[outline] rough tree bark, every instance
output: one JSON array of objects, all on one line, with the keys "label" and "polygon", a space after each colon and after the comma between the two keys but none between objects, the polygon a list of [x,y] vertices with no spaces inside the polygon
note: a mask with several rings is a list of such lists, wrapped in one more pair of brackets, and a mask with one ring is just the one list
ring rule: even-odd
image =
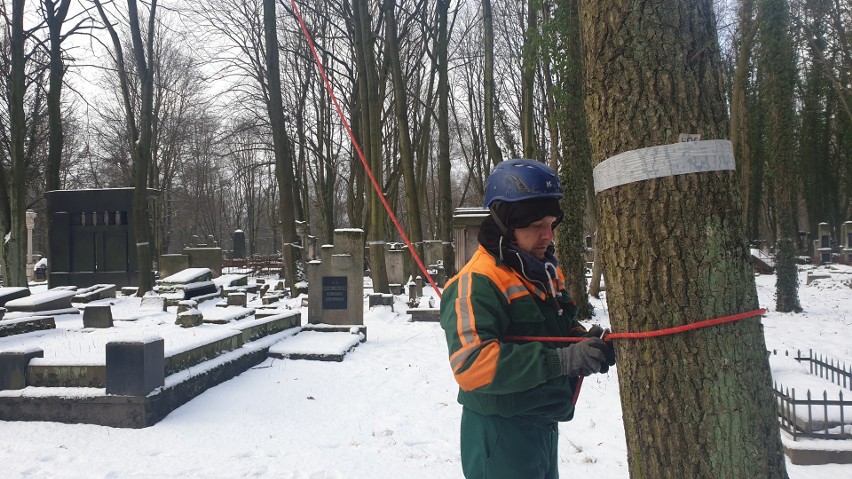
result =
[{"label": "rough tree bark", "polygon": [[275,0],[263,0],[264,30],[266,50],[266,64],[268,95],[267,105],[273,140],[273,146],[276,165],[275,172],[279,190],[279,216],[281,224],[282,244],[282,258],[285,282],[292,295],[295,295],[296,273],[296,257],[293,245],[298,239],[295,226],[294,180],[292,147],[286,131],[282,103]]},{"label": "rough tree bark", "polygon": [[[628,449],[629,470],[632,478],[735,477],[786,477],[764,337],[757,317],[742,321],[659,338],[616,341],[620,388]],[[734,171],[689,174],[630,183],[600,192],[599,253],[607,281],[607,302],[614,331],[651,331],[758,309],[757,295],[742,226],[741,203]],[[711,0],[653,0],[604,2],[581,0],[581,21],[585,60],[585,91],[594,166],[616,154],[634,149],[676,142],[679,133],[700,133],[705,140],[726,138],[728,121],[722,82],[715,20]]]},{"label": "rough tree bark", "polygon": [[492,164],[496,165],[502,161],[502,153],[496,141],[495,124],[495,114],[496,102],[494,78],[494,33],[491,0],[482,0],[484,32],[483,44],[484,50],[484,69],[483,73],[484,89],[484,109],[485,139],[488,156]]}]

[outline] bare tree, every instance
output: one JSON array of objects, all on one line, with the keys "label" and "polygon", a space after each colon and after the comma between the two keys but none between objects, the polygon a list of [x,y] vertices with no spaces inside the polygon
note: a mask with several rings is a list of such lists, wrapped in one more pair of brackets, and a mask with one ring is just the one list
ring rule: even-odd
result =
[{"label": "bare tree", "polygon": [[136,243],[136,251],[139,274],[137,295],[142,296],[153,288],[153,268],[152,237],[148,215],[148,202],[149,170],[152,160],[154,84],[154,36],[156,21],[157,0],[151,0],[148,12],[146,37],[143,41],[141,25],[136,0],[127,0],[127,10],[134,63],[139,78],[140,100],[138,120],[132,104],[128,78],[129,72],[125,66],[122,43],[100,0],[94,0],[96,7],[113,43],[113,53],[118,71],[125,110],[128,138],[134,163],[134,192],[132,205],[133,215],[133,227]]}]

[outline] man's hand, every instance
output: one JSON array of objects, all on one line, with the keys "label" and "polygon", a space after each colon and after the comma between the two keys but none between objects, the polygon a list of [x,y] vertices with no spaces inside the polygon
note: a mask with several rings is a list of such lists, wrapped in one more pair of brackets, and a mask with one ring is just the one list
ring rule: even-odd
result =
[{"label": "man's hand", "polygon": [[564,348],[555,349],[560,359],[561,373],[570,377],[585,376],[600,372],[607,372],[608,366],[606,350],[611,347],[599,338],[591,338]]},{"label": "man's hand", "polygon": [[[609,367],[616,364],[615,354],[613,345],[611,341],[604,341],[607,347],[605,351],[606,359],[606,365],[601,368],[601,373],[606,373]],[[604,339],[606,334],[609,334],[610,331],[596,324],[590,327],[588,331],[583,336],[591,338],[597,338]]]}]

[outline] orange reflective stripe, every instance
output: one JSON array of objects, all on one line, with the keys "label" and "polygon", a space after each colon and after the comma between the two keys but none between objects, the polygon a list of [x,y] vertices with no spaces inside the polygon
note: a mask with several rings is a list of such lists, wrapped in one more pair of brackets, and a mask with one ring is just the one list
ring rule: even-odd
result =
[{"label": "orange reflective stripe", "polygon": [[454,373],[458,371],[474,353],[478,351],[489,343],[497,341],[495,338],[484,342],[478,342],[473,344],[469,344],[455,352],[450,358],[451,367]]},{"label": "orange reflective stripe", "polygon": [[469,368],[463,372],[455,375],[456,380],[462,390],[468,391],[488,385],[492,382],[495,375],[500,349],[498,341],[492,341],[480,350],[480,354]]},{"label": "orange reflective stripe", "polygon": [[465,274],[459,277],[458,294],[456,301],[457,333],[463,347],[473,343],[477,338],[475,327],[475,320],[471,301],[472,285],[472,278],[470,274]]}]

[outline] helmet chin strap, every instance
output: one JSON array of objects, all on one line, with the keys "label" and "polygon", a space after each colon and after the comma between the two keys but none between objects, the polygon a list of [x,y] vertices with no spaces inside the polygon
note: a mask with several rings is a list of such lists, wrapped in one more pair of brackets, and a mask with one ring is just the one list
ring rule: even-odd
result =
[{"label": "helmet chin strap", "polygon": [[509,237],[509,230],[501,220],[498,216],[494,208],[489,208],[490,214],[493,219],[500,230],[503,236],[509,239],[513,239]]}]

